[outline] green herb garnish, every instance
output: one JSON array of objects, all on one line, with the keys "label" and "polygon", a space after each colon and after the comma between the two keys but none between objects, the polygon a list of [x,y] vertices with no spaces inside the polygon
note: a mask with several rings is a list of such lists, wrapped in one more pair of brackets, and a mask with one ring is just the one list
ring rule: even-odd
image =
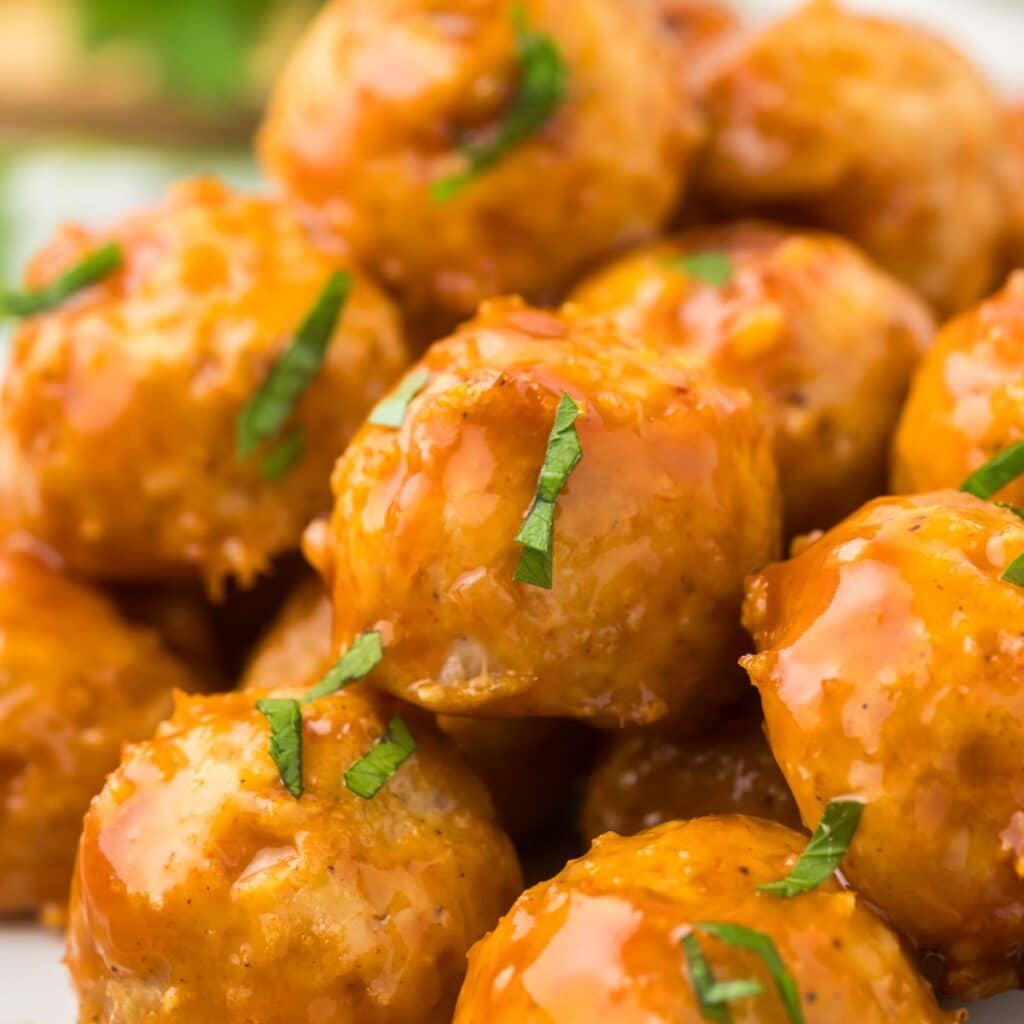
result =
[{"label": "green herb garnish", "polygon": [[281,780],[291,795],[298,799],[303,794],[302,766],[302,718],[300,705],[297,700],[282,698],[267,698],[257,701],[256,707],[268,720],[270,727],[270,755],[277,766]]},{"label": "green herb garnish", "polygon": [[[239,458],[246,458],[261,444],[278,436],[286,421],[320,369],[336,326],[352,286],[352,276],[346,271],[335,271],[330,276],[312,309],[297,331],[291,343],[271,367],[260,388],[240,414],[237,423],[236,451]],[[271,468],[276,468],[272,459]]]},{"label": "green herb garnish", "polygon": [[1024,509],[1011,503],[999,501],[993,503],[998,507],[999,507],[1011,512],[1019,518],[1024,519]]},{"label": "green herb garnish", "polygon": [[1001,577],[1003,581],[1009,582],[1018,586],[1024,587],[1024,554],[1021,554],[1005,569]]},{"label": "green herb garnish", "polygon": [[394,714],[389,721],[385,735],[371,750],[348,769],[344,775],[345,785],[350,791],[367,800],[372,799],[395,774],[398,769],[416,751],[416,743],[400,715]]},{"label": "green herb garnish", "polygon": [[732,1001],[762,994],[764,988],[754,979],[733,980],[717,982],[700,948],[696,935],[691,932],[682,937],[681,944],[686,956],[690,975],[702,1014],[706,1019],[731,1024],[731,1017],[726,1004]]},{"label": "green herb garnish", "polygon": [[799,992],[794,980],[785,966],[770,936],[744,926],[726,922],[704,922],[693,925],[694,929],[735,947],[755,954],[764,962],[772,976],[781,999],[792,1024],[804,1024],[804,1017],[801,1009]]},{"label": "green herb garnish", "polygon": [[730,256],[725,251],[709,250],[670,259],[666,262],[675,269],[683,272],[689,277],[717,287],[723,287],[730,283],[733,273],[733,264]]},{"label": "green herb garnish", "polygon": [[1024,474],[1024,441],[1020,441],[1002,450],[968,476],[960,486],[960,490],[982,499],[988,499],[1010,483]]},{"label": "green herb garnish", "polygon": [[524,546],[514,577],[517,581],[548,589],[553,587],[553,522],[555,501],[583,454],[575,424],[580,412],[579,407],[568,394],[563,394],[559,404],[540,473],[534,501],[515,539]]},{"label": "green herb garnish", "polygon": [[349,684],[365,677],[382,659],[382,646],[379,631],[369,631],[359,635],[331,669],[323,677],[304,697],[300,703],[306,704],[339,691]]},{"label": "green herb garnish", "polygon": [[529,30],[522,7],[517,5],[511,13],[516,37],[518,59],[521,67],[521,84],[506,118],[487,142],[466,144],[461,148],[469,164],[466,170],[434,182],[430,189],[433,199],[438,202],[448,201],[511,150],[539,130],[563,101],[566,94],[568,71],[563,57],[552,37]]},{"label": "green herb garnish", "polygon": [[304,433],[299,425],[293,425],[280,440],[265,452],[260,463],[261,473],[266,480],[273,482],[283,477],[300,461],[306,450],[306,441]]},{"label": "green herb garnish", "polygon": [[407,375],[393,391],[375,406],[367,419],[370,424],[397,429],[402,426],[409,404],[426,385],[431,375],[425,370],[417,370]]},{"label": "green herb garnish", "polygon": [[791,898],[817,887],[833,875],[846,853],[859,824],[865,804],[855,800],[835,800],[827,805],[811,839],[801,855],[797,863],[785,878],[757,887],[759,891],[786,898]]},{"label": "green herb garnish", "polygon": [[121,267],[123,263],[123,252],[120,244],[112,242],[92,251],[67,269],[51,283],[36,289],[20,291],[7,291],[0,293],[0,317],[25,317],[52,310],[80,291],[102,280]]}]

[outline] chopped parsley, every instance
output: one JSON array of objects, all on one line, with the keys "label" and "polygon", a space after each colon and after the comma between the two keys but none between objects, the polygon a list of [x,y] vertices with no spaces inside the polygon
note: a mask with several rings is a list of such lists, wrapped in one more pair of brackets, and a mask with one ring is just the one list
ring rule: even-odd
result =
[{"label": "chopped parsley", "polygon": [[724,251],[708,250],[669,259],[668,264],[675,269],[684,273],[691,278],[718,287],[723,287],[729,284],[733,275],[733,264],[730,256]]},{"label": "chopped parsley", "polygon": [[564,393],[559,404],[538,481],[535,499],[515,539],[523,548],[514,576],[515,580],[550,590],[553,585],[553,524],[555,503],[568,478],[580,460],[583,454],[575,424],[581,410],[569,395]]},{"label": "chopped parsley", "polygon": [[21,318],[53,310],[77,293],[99,282],[123,266],[123,251],[118,243],[111,242],[89,253],[67,269],[49,284],[35,289],[0,292],[0,318],[7,317]]},{"label": "chopped parsley", "polygon": [[396,429],[402,426],[409,405],[426,385],[431,377],[427,370],[417,370],[407,375],[395,389],[375,406],[367,419],[370,424]]},{"label": "chopped parsley", "polygon": [[[271,367],[259,389],[241,413],[236,424],[236,450],[238,458],[244,459],[263,443],[277,438],[295,407],[318,373],[352,286],[352,276],[346,271],[335,271],[330,276],[312,309],[296,332],[290,344]],[[263,473],[271,472],[267,479],[275,479],[288,470],[302,454],[294,431],[290,439],[286,437],[283,442],[286,455],[278,455],[262,465]]]},{"label": "chopped parsley", "polygon": [[689,931],[680,941],[687,960],[689,972],[703,1016],[709,1020],[732,1024],[727,1002],[763,994],[763,987],[754,979],[743,979],[720,982],[716,980],[701,950],[695,934]]},{"label": "chopped parsley", "polygon": [[704,922],[693,925],[694,930],[708,935],[736,948],[755,954],[764,962],[772,976],[784,1007],[792,1024],[805,1024],[799,993],[795,982],[782,960],[770,936],[745,926],[727,922]]},{"label": "chopped parsley", "polygon": [[511,13],[516,38],[518,61],[521,68],[521,83],[507,116],[486,142],[464,144],[462,150],[468,164],[465,170],[434,182],[430,189],[433,200],[444,203],[456,195],[509,152],[539,130],[550,118],[563,101],[567,90],[568,70],[564,59],[552,37],[529,29],[522,6],[516,5]]},{"label": "chopped parsley", "polygon": [[270,755],[277,766],[282,783],[293,797],[298,798],[303,794],[302,767],[302,719],[300,703],[296,700],[284,698],[267,698],[257,701],[256,707],[268,720],[270,727]]},{"label": "chopped parsley", "polygon": [[314,687],[306,694],[301,703],[306,704],[339,691],[351,683],[363,678],[381,661],[383,651],[379,631],[368,631],[357,636],[348,649]]},{"label": "chopped parsley", "polygon": [[989,499],[1007,485],[1024,474],[1024,441],[1020,441],[1002,450],[968,476],[960,486],[960,490],[982,499]]},{"label": "chopped parsley", "polygon": [[397,771],[416,751],[416,743],[400,715],[394,713],[389,722],[384,737],[346,771],[344,777],[346,787],[352,792],[364,799],[372,799],[387,784]]},{"label": "chopped parsley", "polygon": [[836,800],[828,803],[811,839],[801,855],[797,863],[785,878],[759,886],[757,890],[788,899],[815,888],[833,875],[845,855],[857,829],[865,806],[863,802],[855,800]]}]

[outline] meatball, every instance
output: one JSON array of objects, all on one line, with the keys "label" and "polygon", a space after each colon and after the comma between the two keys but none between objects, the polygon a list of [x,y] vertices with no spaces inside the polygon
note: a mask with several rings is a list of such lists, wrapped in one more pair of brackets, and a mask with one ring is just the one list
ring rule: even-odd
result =
[{"label": "meatball", "polygon": [[154,631],[127,623],[104,595],[61,574],[52,555],[9,539],[0,546],[0,914],[37,910],[66,901],[82,817],[108,772],[117,765],[122,742],[147,737],[171,711],[171,690],[200,690],[205,682],[166,649]]},{"label": "meatball", "polygon": [[[1024,272],[1018,272],[1000,294],[953,320],[942,330],[916,376],[896,434],[893,454],[892,487],[898,494],[961,486],[966,477],[998,452],[1016,442],[1024,440],[1024,406],[1020,400],[1024,389]],[[1016,481],[1000,493],[1000,498],[1024,504],[1024,483]]]},{"label": "meatball", "polygon": [[[333,590],[337,650],[367,629],[380,631],[385,655],[369,679],[376,685],[435,711],[492,716],[568,716],[603,726],[649,723],[675,712],[695,715],[721,706],[743,690],[729,670],[744,646],[737,617],[744,576],[771,558],[779,543],[778,495],[769,433],[747,392],[727,388],[685,368],[671,356],[641,348],[604,321],[576,321],[511,302],[486,303],[478,317],[429,351],[414,372],[429,377],[397,430],[367,424],[339,461],[332,480],[336,501],[330,530],[314,557]],[[522,546],[516,539],[533,501],[556,413],[568,401],[579,413],[573,426],[583,453],[552,505],[551,588],[520,581]]]},{"label": "meatball", "polygon": [[[351,243],[354,255],[400,295],[416,332],[431,341],[494,294],[521,292],[535,298],[568,285],[580,269],[614,249],[650,235],[670,217],[680,199],[697,135],[697,116],[677,72],[677,45],[655,15],[652,2],[641,7],[635,0],[527,0],[516,6],[502,0],[334,0],[319,15],[279,81],[260,139],[263,162],[288,195],[338,230]],[[518,5],[529,32],[552,39],[565,65],[565,97],[532,133],[501,154],[454,195],[441,202],[431,190],[466,170],[465,150],[489,146],[521,112],[519,98],[527,94],[515,19]]]},{"label": "meatball", "polygon": [[583,858],[569,863],[555,878],[526,891],[491,934],[473,948],[454,1024],[571,1024],[590,1019],[617,1024],[702,1024],[707,1019],[698,1003],[680,940],[694,934],[716,980],[757,979],[764,992],[731,1003],[736,1019],[761,1024],[787,1024],[790,1020],[762,959],[699,932],[701,922],[729,922],[769,935],[797,988],[806,1024],[939,1024],[960,1018],[940,1011],[928,986],[917,976],[893,933],[833,880],[791,901],[756,892],[756,886],[786,875],[805,845],[805,837],[776,824],[736,815],[665,824],[630,838],[606,834]]},{"label": "meatball", "polygon": [[[765,224],[741,223],[696,231],[631,253],[583,282],[571,296],[576,306],[587,312],[611,316],[622,328],[639,334],[656,347],[674,348],[712,369],[725,383],[748,388],[767,402],[776,430],[776,449],[787,531],[791,534],[830,525],[884,489],[889,445],[913,368],[930,343],[935,328],[930,312],[911,292],[877,269],[842,239],[826,235],[798,234]],[[689,275],[683,261],[719,260],[722,276],[712,281]]]},{"label": "meatball", "polygon": [[800,829],[800,815],[765,738],[760,717],[744,716],[697,735],[682,737],[660,730],[640,730],[617,737],[590,778],[582,813],[582,832],[589,840],[610,831],[629,836],[666,821],[690,819],[709,814],[737,813],[773,820]]},{"label": "meatball", "polygon": [[853,796],[866,802],[860,826],[842,866],[852,885],[923,949],[941,954],[947,990],[966,999],[1014,986],[1020,979],[1011,954],[1024,943],[1024,650],[1024,589],[1000,577],[1024,548],[1024,522],[1011,512],[956,491],[874,500],[789,561],[766,568],[749,586],[744,617],[760,651],[745,664],[761,694],[771,747],[809,827],[815,824],[828,800]]},{"label": "meatball", "polygon": [[60,553],[71,570],[98,580],[147,581],[202,577],[214,592],[228,576],[249,584],[276,553],[296,547],[305,524],[328,504],[329,468],[371,406],[406,362],[397,313],[377,287],[357,275],[322,366],[296,407],[295,422],[305,436],[305,454],[281,480],[263,476],[260,452],[242,460],[236,453],[237,422],[334,272],[345,267],[334,252],[316,246],[282,204],[236,194],[211,180],[182,184],[155,210],[128,218],[100,238],[80,228],[64,229],[32,263],[27,281],[38,287],[105,241],[120,243],[124,267],[55,310],[27,319],[16,334],[0,405],[0,520],[37,536]]},{"label": "meatball", "polygon": [[[449,737],[490,791],[505,828],[516,839],[533,834],[569,802],[575,784],[588,767],[591,744],[586,730],[572,721],[556,719],[480,719],[440,715],[436,726]],[[311,688],[331,665],[331,602],[321,581],[311,576],[296,588],[278,618],[257,647],[242,680],[243,689],[271,689],[286,687]]]},{"label": "meatball", "polygon": [[495,922],[520,889],[520,873],[511,844],[497,826],[489,798],[449,747],[421,718],[408,718],[417,751],[371,801],[346,789],[342,774],[382,736],[391,710],[385,698],[349,691],[306,707],[303,731],[305,793],[298,801],[287,792],[267,751],[267,723],[253,705],[259,691],[179,701],[173,718],[149,742],[130,746],[84,820],[71,905],[67,961],[80,1000],[80,1020],[156,1024],[283,1024],[300,1021],[358,1024],[447,1024],[465,967],[465,950]]},{"label": "meatball", "polygon": [[703,92],[710,134],[695,174],[700,191],[724,210],[769,210],[848,235],[889,271],[909,284],[945,313],[967,307],[990,287],[1001,262],[1006,238],[1011,175],[1004,110],[990,87],[960,54],[919,28],[849,13],[832,2],[818,2],[768,26],[718,56],[706,74]]}]

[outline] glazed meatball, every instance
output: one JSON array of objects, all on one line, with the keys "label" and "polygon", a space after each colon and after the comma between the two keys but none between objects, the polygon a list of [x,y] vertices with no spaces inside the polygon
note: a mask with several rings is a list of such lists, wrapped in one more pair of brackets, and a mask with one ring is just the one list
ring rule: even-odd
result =
[{"label": "glazed meatball", "polygon": [[373,800],[364,800],[346,788],[342,776],[383,734],[391,709],[385,699],[349,691],[306,707],[303,732],[305,794],[295,800],[283,786],[267,750],[267,722],[253,705],[260,691],[180,701],[172,719],[147,743],[130,746],[86,817],[76,869],[66,958],[80,999],[80,1020],[140,1024],[287,1024],[301,1020],[346,1024],[447,1024],[465,967],[465,950],[496,921],[521,887],[518,864],[484,790],[427,722],[406,712],[417,750]]},{"label": "glazed meatball", "polygon": [[62,555],[70,569],[87,577],[125,581],[202,577],[215,592],[227,576],[249,583],[277,553],[296,547],[303,528],[328,502],[329,468],[371,406],[404,364],[405,353],[396,311],[376,287],[357,275],[319,372],[297,404],[295,422],[305,436],[305,453],[287,475],[272,481],[261,472],[261,452],[239,459],[236,449],[237,422],[335,271],[346,268],[335,253],[317,247],[287,210],[275,201],[239,195],[210,180],[179,185],[157,209],[131,217],[100,237],[79,228],[64,229],[32,263],[27,281],[38,287],[106,241],[120,243],[124,267],[55,310],[27,319],[16,334],[0,404],[0,520],[37,536]]},{"label": "glazed meatball", "polygon": [[[498,0],[334,0],[318,17],[280,80],[262,132],[261,151],[267,169],[291,197],[326,220],[351,243],[355,256],[400,295],[417,334],[431,341],[494,294],[520,292],[535,297],[566,286],[584,266],[614,249],[650,235],[670,217],[681,195],[696,137],[695,109],[674,69],[678,57],[674,42],[655,17],[652,4],[626,0],[524,0],[520,5]],[[497,157],[454,195],[441,202],[431,190],[467,169],[465,148],[488,146],[518,114],[524,77],[515,21],[521,8],[528,32],[552,39],[565,65],[565,97],[532,133]]]},{"label": "glazed meatball", "polygon": [[994,281],[1005,242],[1011,173],[1003,109],[989,86],[960,54],[918,28],[850,13],[833,2],[818,2],[753,34],[716,60],[707,75],[703,92],[709,124],[709,140],[696,173],[701,191],[721,208],[735,211],[770,210],[850,236],[882,265],[946,313],[961,309],[982,295]]},{"label": "glazed meatball", "polygon": [[[1016,273],[1001,293],[950,322],[941,332],[917,374],[896,435],[893,454],[892,487],[898,494],[961,486],[967,476],[1007,446],[1024,439],[1024,323],[1024,272]],[[1000,498],[1024,504],[1024,483],[1016,481],[999,494]]]},{"label": "glazed meatball", "polygon": [[765,738],[760,717],[744,715],[698,735],[682,737],[660,730],[647,729],[625,734],[615,740],[589,779],[582,814],[582,833],[590,840],[608,831],[628,836],[667,821],[691,819],[711,814],[743,814],[771,820],[800,829],[800,815]]},{"label": "glazed meatball", "polygon": [[[923,303],[838,237],[792,232],[765,224],[741,223],[725,227],[699,230],[634,252],[582,282],[571,298],[584,311],[610,316],[624,329],[637,333],[653,346],[676,349],[712,369],[726,383],[747,388],[767,402],[776,431],[776,450],[788,534],[832,524],[884,489],[889,445],[913,368],[931,341],[935,323]],[[685,261],[718,259],[723,275],[714,280],[689,275]]]},{"label": "glazed meatball", "polygon": [[816,824],[827,800],[857,796],[867,804],[842,869],[852,885],[923,949],[941,954],[945,989],[968,999],[1018,984],[1012,953],[1024,942],[1024,719],[1023,589],[1000,577],[1024,548],[1024,522],[1011,512],[959,492],[947,491],[875,500],[787,562],[771,566],[751,581],[744,616],[760,651],[745,664],[761,695],[771,746],[808,826]]},{"label": "glazed meatball", "polygon": [[[747,392],[729,389],[663,355],[635,345],[605,321],[575,321],[509,301],[485,304],[478,318],[430,349],[414,372],[430,378],[408,407],[399,430],[367,425],[339,461],[332,480],[336,501],[331,527],[314,559],[333,588],[337,651],[367,629],[381,632],[384,657],[369,679],[376,685],[435,711],[492,716],[568,716],[603,726],[650,723],[676,711],[694,716],[724,704],[742,690],[729,671],[743,646],[737,618],[743,577],[770,558],[779,543],[778,500],[770,437]],[[515,540],[533,503],[557,409],[569,400],[579,414],[573,425],[583,456],[568,475],[552,509],[551,588],[517,580],[523,546]]]},{"label": "glazed meatball", "polygon": [[117,765],[122,742],[146,738],[171,711],[171,690],[200,690],[205,682],[164,647],[155,631],[129,624],[104,595],[61,574],[52,555],[8,540],[0,548],[0,914],[37,910],[66,901],[82,817],[108,772]]},{"label": "glazed meatball", "polygon": [[[588,767],[591,744],[587,730],[569,720],[556,719],[482,719],[440,715],[435,723],[453,742],[491,794],[505,828],[515,839],[531,835],[548,822],[572,799],[574,786]],[[295,589],[281,613],[257,647],[241,682],[244,689],[275,689],[283,686],[310,688],[321,678],[332,662],[331,626],[332,614],[331,601],[320,580],[311,576]]]},{"label": "glazed meatball", "polygon": [[729,1004],[736,1020],[758,1024],[790,1024],[791,1020],[761,959],[698,931],[702,922],[729,922],[769,935],[798,990],[805,1024],[938,1024],[959,1019],[940,1011],[929,988],[915,973],[894,934],[833,880],[791,901],[756,892],[756,886],[786,875],[806,843],[804,836],[772,823],[736,816],[666,824],[629,838],[607,835],[597,840],[588,855],[570,863],[553,879],[526,890],[496,929],[471,951],[469,972],[455,1014],[455,1024],[572,1024],[591,1019],[613,1024],[702,1024],[707,1019],[698,1002],[680,940],[694,934],[716,980],[757,978],[764,992]]}]

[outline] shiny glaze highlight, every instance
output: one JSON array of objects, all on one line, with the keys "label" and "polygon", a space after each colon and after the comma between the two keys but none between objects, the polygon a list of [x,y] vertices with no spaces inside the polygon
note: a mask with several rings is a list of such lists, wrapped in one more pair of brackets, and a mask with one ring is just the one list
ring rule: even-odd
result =
[{"label": "shiny glaze highlight", "polygon": [[[925,304],[839,237],[806,232],[798,233],[765,223],[741,222],[723,227],[694,230],[629,254],[583,281],[570,296],[570,303],[587,313],[605,315],[652,346],[674,350],[710,369],[726,384],[747,388],[765,403],[774,425],[786,531],[788,535],[830,525],[884,489],[890,440],[915,365],[928,348],[936,326]],[[671,262],[706,251],[724,254],[731,264],[732,276],[723,287],[693,279]]]},{"label": "shiny glaze highlight", "polygon": [[[772,558],[779,545],[778,496],[769,434],[746,392],[727,389],[668,356],[645,350],[604,322],[580,322],[508,301],[485,304],[478,318],[430,349],[420,364],[433,377],[410,407],[399,431],[366,426],[338,463],[332,481],[337,503],[317,560],[334,594],[335,644],[339,652],[362,630],[380,630],[386,653],[369,681],[434,711],[490,716],[572,716],[604,726],[651,722],[675,712],[699,714],[728,702],[739,690],[731,670],[743,644],[736,620],[743,576]],[[583,408],[576,425],[584,454],[558,498],[554,527],[554,586],[551,592],[513,580],[521,547],[513,540],[531,503],[556,407],[566,392]]]},{"label": "shiny glaze highlight", "polygon": [[[896,937],[849,892],[842,892],[833,880],[791,902],[756,892],[756,886],[786,874],[805,844],[805,837],[780,825],[733,815],[666,824],[629,838],[606,835],[583,857],[568,864],[556,877],[525,892],[492,933],[471,950],[469,970],[453,1024],[574,1024],[592,1019],[607,1024],[704,1024],[679,942],[695,922],[731,921],[769,934],[798,986],[807,1024],[953,1024],[961,1015],[941,1013],[929,988],[915,973]],[[733,1024],[790,1024],[762,960],[703,935],[699,945],[719,979],[757,978],[765,993],[729,1004]]]},{"label": "shiny glaze highlight", "polygon": [[535,298],[565,288],[586,265],[625,245],[650,237],[670,217],[682,193],[698,129],[697,114],[676,70],[681,40],[663,28],[652,0],[525,0],[520,6],[531,29],[551,36],[568,64],[568,97],[544,126],[448,202],[439,203],[430,196],[431,183],[463,170],[462,141],[489,137],[506,115],[521,80],[509,0],[336,0],[326,6],[299,45],[276,88],[261,135],[260,151],[268,171],[293,199],[341,233],[358,259],[400,296],[416,335],[431,341],[494,295],[518,291]]},{"label": "shiny glaze highlight", "polygon": [[253,707],[261,690],[179,702],[174,717],[147,743],[131,745],[87,815],[79,851],[70,918],[67,961],[80,999],[80,1024],[297,1024],[446,1024],[463,973],[465,950],[498,919],[522,884],[515,853],[497,824],[487,794],[423,716],[403,711],[417,742],[417,752],[373,800],[363,800],[344,788],[343,772],[378,740],[395,705],[381,698],[349,691],[307,706],[304,718],[305,794],[297,801],[285,790],[267,750],[267,722]]},{"label": "shiny glaze highlight", "polygon": [[164,203],[97,235],[77,227],[64,228],[32,262],[27,279],[32,286],[46,282],[103,242],[117,241],[124,251],[124,268],[55,310],[25,320],[16,332],[0,406],[0,521],[31,532],[58,551],[72,570],[88,577],[125,581],[202,578],[215,593],[229,575],[249,584],[274,555],[296,547],[302,529],[328,502],[326,482],[332,462],[406,359],[397,312],[378,289],[359,275],[320,372],[300,402],[294,417],[306,433],[306,454],[289,476],[271,483],[262,477],[258,457],[237,459],[235,422],[319,294],[331,270],[348,264],[338,253],[315,244],[279,201],[239,195],[210,179],[178,184]]},{"label": "shiny glaze highlight", "polygon": [[809,828],[815,825],[827,800],[856,796],[868,802],[843,868],[852,885],[925,950],[937,951],[945,959],[944,988],[967,999],[1018,985],[1016,954],[1024,935],[1024,589],[999,579],[1006,566],[1024,551],[1024,522],[1010,512],[955,491],[875,500],[788,561],[770,567],[749,582],[744,618],[760,653],[745,660],[747,669],[761,695],[770,743]]}]

